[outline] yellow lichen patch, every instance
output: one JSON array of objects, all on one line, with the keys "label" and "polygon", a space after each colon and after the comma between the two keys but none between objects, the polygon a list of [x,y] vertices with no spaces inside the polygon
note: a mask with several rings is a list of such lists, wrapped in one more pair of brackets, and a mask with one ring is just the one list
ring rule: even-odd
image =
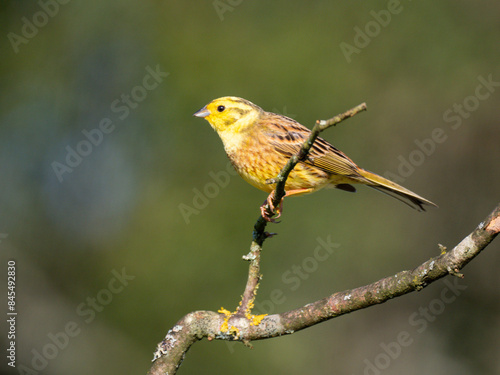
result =
[{"label": "yellow lichen patch", "polygon": [[228,326],[227,317],[222,324],[220,328],[220,332],[225,333],[228,331]]},{"label": "yellow lichen patch", "polygon": [[443,255],[447,252],[447,247],[441,244],[438,244],[438,246],[440,250],[440,254]]},{"label": "yellow lichen patch", "polygon": [[226,317],[230,317],[233,313],[232,313],[228,310],[222,307],[218,310],[218,313],[224,314]]},{"label": "yellow lichen patch", "polygon": [[261,322],[268,314],[255,315],[246,313],[248,314],[245,314],[246,318],[250,321],[250,325],[256,326],[260,324]]},{"label": "yellow lichen patch", "polygon": [[238,338],[239,337],[240,331],[239,329],[233,326],[231,326],[229,330],[229,334],[230,334],[236,338]]},{"label": "yellow lichen patch", "polygon": [[225,315],[225,317],[222,324],[221,323],[220,332],[223,333],[227,333],[237,338],[239,337],[239,333],[240,333],[239,329],[231,325],[230,328],[228,322],[231,317],[236,313],[234,311],[233,313],[226,309],[222,307],[217,312]]},{"label": "yellow lichen patch", "polygon": [[247,311],[248,315],[254,307],[254,305],[255,295],[254,298],[250,301],[248,305]]},{"label": "yellow lichen patch", "polygon": [[224,314],[225,316],[223,323],[222,323],[220,328],[220,332],[225,333],[229,330],[228,321],[232,314],[230,311],[222,307],[218,310],[218,313]]}]

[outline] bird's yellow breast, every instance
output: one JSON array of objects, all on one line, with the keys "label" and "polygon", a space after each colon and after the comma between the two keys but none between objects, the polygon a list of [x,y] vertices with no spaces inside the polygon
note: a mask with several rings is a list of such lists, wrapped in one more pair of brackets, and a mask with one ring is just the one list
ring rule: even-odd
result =
[{"label": "bird's yellow breast", "polygon": [[[235,169],[244,180],[255,187],[269,193],[275,188],[275,184],[271,184],[266,182],[277,177],[281,170],[287,162],[288,158],[278,151],[271,145],[265,142],[257,133],[252,137],[245,137],[237,142],[238,146],[235,146],[235,142],[231,143],[228,148],[225,143],[225,150]],[[319,189],[329,183],[328,174],[315,168],[300,162],[289,175],[285,188],[287,190],[292,190],[308,188]]]}]

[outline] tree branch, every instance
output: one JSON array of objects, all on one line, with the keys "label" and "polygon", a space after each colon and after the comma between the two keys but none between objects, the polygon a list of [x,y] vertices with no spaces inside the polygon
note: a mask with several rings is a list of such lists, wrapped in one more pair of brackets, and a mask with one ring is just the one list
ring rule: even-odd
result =
[{"label": "tree branch", "polygon": [[[164,340],[158,344],[153,365],[148,373],[149,375],[175,374],[187,351],[193,343],[206,337],[210,340],[216,339],[248,341],[263,339],[290,334],[329,319],[384,302],[388,300],[423,288],[449,274],[455,275],[484,249],[500,233],[500,202],[493,211],[477,228],[450,251],[429,260],[412,270],[403,271],[393,276],[382,279],[369,285],[333,294],[323,299],[291,311],[267,316],[257,325],[252,325],[251,321],[242,316],[234,315],[227,320],[227,316],[208,311],[192,312],[181,319],[167,334]],[[221,331],[221,327],[226,322],[236,329],[237,335]]]}]

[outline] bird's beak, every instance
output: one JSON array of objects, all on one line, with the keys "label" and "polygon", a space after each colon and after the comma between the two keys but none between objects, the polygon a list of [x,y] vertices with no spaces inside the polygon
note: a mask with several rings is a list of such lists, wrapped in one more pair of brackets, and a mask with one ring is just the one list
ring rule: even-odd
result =
[{"label": "bird's beak", "polygon": [[205,106],[205,107],[204,107],[192,115],[194,116],[202,118],[209,116],[211,113]]}]

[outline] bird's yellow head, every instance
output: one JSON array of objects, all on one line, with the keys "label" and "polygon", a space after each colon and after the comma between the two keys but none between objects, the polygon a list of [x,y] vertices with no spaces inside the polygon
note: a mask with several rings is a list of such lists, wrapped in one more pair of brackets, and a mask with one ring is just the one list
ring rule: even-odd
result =
[{"label": "bird's yellow head", "polygon": [[253,124],[264,112],[261,108],[247,100],[237,97],[228,96],[215,99],[194,114],[193,116],[205,118],[216,131],[220,134],[228,132],[231,133],[240,133]]}]

